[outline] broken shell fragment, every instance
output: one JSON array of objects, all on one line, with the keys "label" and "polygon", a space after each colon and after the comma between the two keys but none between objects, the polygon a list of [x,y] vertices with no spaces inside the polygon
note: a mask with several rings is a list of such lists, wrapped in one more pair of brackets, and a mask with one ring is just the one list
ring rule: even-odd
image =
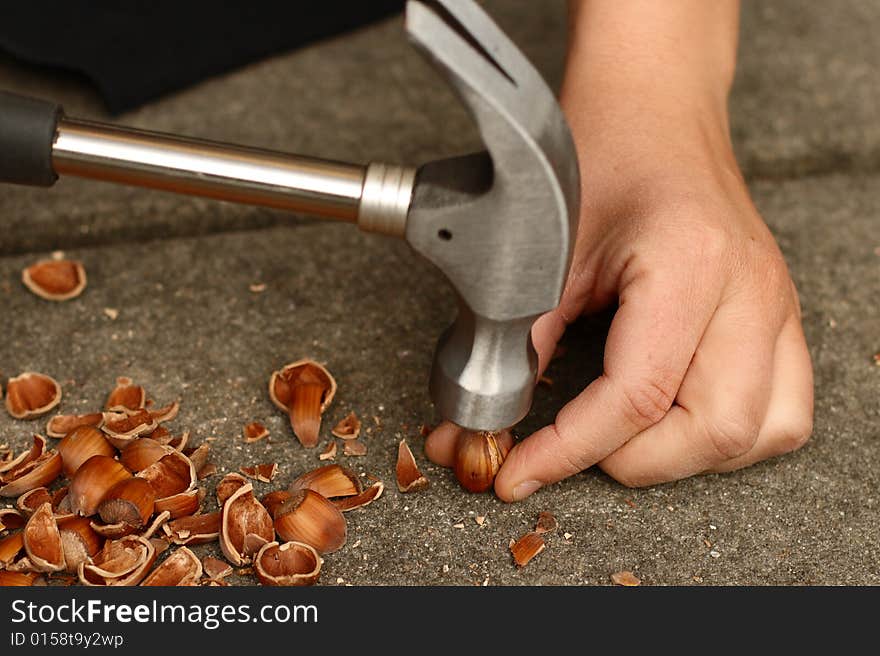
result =
[{"label": "broken shell fragment", "polygon": [[477,493],[486,491],[490,489],[501,466],[513,445],[513,439],[509,430],[496,432],[478,431],[464,431],[459,435],[456,445],[454,468],[455,475],[462,486],[469,491]]},{"label": "broken shell fragment", "polygon": [[620,571],[612,574],[610,578],[614,585],[626,587],[636,587],[641,584],[641,580],[630,571]]},{"label": "broken shell fragment", "polygon": [[546,511],[539,512],[539,514],[535,529],[535,533],[543,534],[555,531],[558,527],[558,523],[555,516],[551,513]]},{"label": "broken shell fragment", "polygon": [[161,513],[167,511],[172,519],[175,519],[193,514],[198,511],[201,500],[201,489],[193,489],[174,495],[156,500],[155,505],[155,511]]},{"label": "broken shell fragment", "polygon": [[210,452],[210,443],[204,442],[199,447],[192,449],[183,449],[182,451],[190,460],[199,478],[202,478],[201,473],[204,468],[208,463],[208,459]]},{"label": "broken shell fragment", "polygon": [[[251,550],[262,545],[263,542],[271,542],[276,535],[271,516],[254,496],[252,484],[247,483],[234,492],[223,505],[221,516],[220,546],[224,555],[233,565],[238,566],[250,563],[255,551]],[[256,535],[256,540],[248,537]]]},{"label": "broken shell fragment", "polygon": [[118,449],[122,450],[137,437],[153,432],[158,426],[157,420],[146,410],[139,410],[129,415],[122,413],[105,413],[105,422],[101,429],[107,435],[110,442]]},{"label": "broken shell fragment", "polygon": [[344,441],[344,454],[348,456],[365,456],[367,453],[367,448],[366,444],[357,439],[352,439]]},{"label": "broken shell fragment", "polygon": [[0,570],[7,567],[12,563],[23,548],[23,532],[19,531],[0,539]]},{"label": "broken shell fragment", "polygon": [[120,457],[120,461],[130,470],[134,472],[139,472],[144,470],[158,461],[170,452],[168,448],[159,442],[148,437],[140,437],[130,442],[122,451]]},{"label": "broken shell fragment", "polygon": [[288,489],[291,493],[304,489],[310,489],[329,499],[334,497],[353,496],[359,494],[363,491],[363,486],[357,475],[351,470],[336,464],[330,464],[315,469],[300,476],[291,483]]},{"label": "broken shell fragment", "polygon": [[92,564],[82,563],[78,566],[78,576],[81,583],[88,586],[135,586],[144,578],[156,559],[156,549],[150,541],[140,536],[127,536],[116,540],[108,540],[100,551],[94,556]]},{"label": "broken shell fragment", "polygon": [[384,485],[381,481],[377,481],[358,495],[335,499],[331,501],[341,512],[347,512],[368,505],[381,496],[384,490]]},{"label": "broken shell fragment", "polygon": [[252,479],[267,483],[271,482],[277,473],[278,469],[278,463],[267,463],[253,466],[242,467],[240,470],[242,474]]},{"label": "broken shell fragment", "polygon": [[141,582],[140,586],[186,586],[194,584],[201,578],[203,571],[202,563],[195,554],[186,547],[182,547],[174,552],[157,567]]},{"label": "broken shell fragment", "polygon": [[167,454],[143,470],[137,473],[137,477],[147,480],[153,487],[157,501],[162,499],[193,490],[197,481],[197,476],[191,461],[179,451],[166,446]]},{"label": "broken shell fragment", "polygon": [[150,410],[148,411],[152,419],[158,423],[162,423],[172,421],[178,415],[180,406],[179,401],[175,401],[168,405],[155,410]]},{"label": "broken shell fragment", "polygon": [[303,446],[310,448],[317,445],[322,413],[326,410],[336,393],[336,381],[325,367],[311,360],[301,360],[287,365],[280,370],[272,373],[269,384],[269,394],[272,401],[279,409],[288,413],[292,429]]},{"label": "broken shell fragment", "polygon": [[34,294],[44,299],[54,301],[64,301],[72,299],[80,295],[85,288],[87,283],[86,272],[81,262],[63,259],[57,260],[53,259],[40,261],[22,270],[22,283]]},{"label": "broken shell fragment", "polygon": [[46,427],[47,436],[54,438],[62,438],[75,429],[84,426],[99,428],[103,425],[104,417],[104,413],[99,412],[79,415],[56,415],[49,420]]},{"label": "broken shell fragment", "polygon": [[37,487],[21,495],[16,502],[16,506],[24,515],[29,517],[41,506],[45,503],[52,504],[52,497],[48,490],[44,487]]},{"label": "broken shell fragment", "polygon": [[150,483],[141,478],[133,477],[121,481],[112,487],[106,494],[97,508],[98,516],[107,524],[125,523],[137,529],[142,528],[153,514],[155,503],[155,493]]},{"label": "broken shell fragment", "polygon": [[401,493],[416,492],[426,489],[429,485],[429,481],[419,469],[412,453],[405,439],[399,442],[396,470],[396,475],[398,488]]},{"label": "broken shell fragment", "polygon": [[239,473],[231,472],[225,476],[217,485],[215,492],[219,506],[223,506],[227,499],[230,497],[241,487],[248,484],[247,479]]},{"label": "broken shell fragment", "polygon": [[43,572],[57,572],[66,569],[63,545],[58,527],[52,510],[51,503],[47,501],[32,514],[23,530],[23,537],[24,547],[30,561],[37,570]]},{"label": "broken shell fragment", "polygon": [[212,542],[218,539],[221,528],[221,511],[208,514],[188,516],[173,520],[163,525],[163,531],[174,544],[183,545],[194,545]]},{"label": "broken shell fragment", "polygon": [[205,556],[202,561],[203,571],[205,575],[211,579],[220,580],[232,574],[233,570],[232,566],[226,562],[211,556]]},{"label": "broken shell fragment", "polygon": [[0,489],[0,497],[16,497],[36,488],[49,485],[61,474],[62,462],[59,454],[54,450],[42,454],[36,459],[20,466],[0,476],[0,482],[5,483]]},{"label": "broken shell fragment", "polygon": [[15,572],[0,570],[0,587],[28,587],[37,585],[36,581],[41,576],[35,572]]},{"label": "broken shell fragment", "polygon": [[88,459],[77,471],[71,481],[68,494],[71,512],[85,516],[91,516],[95,514],[99,505],[104,499],[106,495],[117,483],[131,478],[131,473],[119,462],[109,456],[97,455]]},{"label": "broken shell fragment", "polygon": [[361,422],[354,412],[350,412],[345,418],[338,422],[331,432],[334,436],[347,440],[357,439],[359,435],[361,427]]},{"label": "broken shell fragment", "polygon": [[328,460],[332,460],[336,458],[337,452],[337,445],[335,439],[331,439],[327,446],[319,455],[319,460],[323,461]]},{"label": "broken shell fragment", "polygon": [[5,402],[7,410],[12,417],[18,419],[31,419],[46,414],[60,403],[62,396],[62,391],[59,383],[47,375],[31,372],[26,372],[9,380],[7,386],[7,393]]},{"label": "broken shell fragment", "polygon": [[84,517],[70,517],[57,522],[65,558],[66,572],[76,572],[80,563],[85,562],[91,562],[92,557],[98,553],[103,543],[103,538],[92,528],[90,520]]},{"label": "broken shell fragment", "polygon": [[134,385],[132,379],[127,377],[119,377],[116,382],[116,386],[109,396],[104,407],[107,411],[114,412],[133,413],[144,408],[146,401],[146,391],[142,386]]},{"label": "broken shell fragment", "polygon": [[289,499],[275,509],[275,530],[282,540],[303,542],[312,546],[320,553],[331,553],[338,550],[345,544],[347,537],[347,528],[346,521],[340,510],[323,496],[311,490],[306,489],[293,493]]},{"label": "broken shell fragment", "polygon": [[46,438],[38,434],[33,434],[33,443],[30,449],[21,453],[16,457],[7,459],[4,464],[0,467],[0,483],[3,480],[11,480],[18,476],[22,470],[28,463],[37,459],[46,452],[47,441]]},{"label": "broken shell fragment", "polygon": [[263,546],[255,558],[254,568],[260,582],[267,586],[301,586],[312,585],[318,580],[322,563],[322,559],[314,548],[307,544],[293,541],[280,545],[276,542],[271,542]]},{"label": "broken shell fragment", "polygon": [[244,426],[243,433],[244,439],[246,443],[254,443],[269,436],[269,430],[264,425],[259,422],[252,422]]},{"label": "broken shell fragment", "polygon": [[20,511],[12,508],[0,508],[0,532],[16,529],[23,527],[26,522],[26,519]]},{"label": "broken shell fragment", "polygon": [[138,531],[131,525],[123,522],[119,522],[112,524],[104,524],[98,521],[90,520],[90,527],[100,536],[105,539],[114,540],[134,534]]},{"label": "broken shell fragment", "polygon": [[509,547],[517,566],[521,568],[526,566],[532,559],[543,551],[546,545],[544,539],[539,533],[533,532],[529,532],[524,535]]},{"label": "broken shell fragment", "polygon": [[73,477],[82,464],[95,455],[99,455],[111,457],[116,455],[116,450],[100,430],[91,426],[80,426],[69,432],[58,444],[58,451],[61,456],[63,473],[69,477]]}]

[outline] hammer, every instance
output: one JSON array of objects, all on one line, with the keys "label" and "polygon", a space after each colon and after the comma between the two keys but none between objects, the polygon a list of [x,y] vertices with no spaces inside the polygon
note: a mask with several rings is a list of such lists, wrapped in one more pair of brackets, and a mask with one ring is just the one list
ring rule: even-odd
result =
[{"label": "hammer", "polygon": [[443,73],[475,120],[487,151],[423,164],[419,169],[375,162],[362,166],[113,126],[68,118],[57,104],[0,92],[0,181],[49,187],[64,174],[310,214],[355,223],[363,230],[402,238],[445,274],[457,293],[459,313],[437,343],[428,387],[441,417],[472,430],[497,430],[514,425],[529,412],[537,375],[537,356],[530,337],[534,320],[558,305],[569,267],[579,205],[579,170],[572,138],[558,103],[541,76],[507,36],[473,0],[407,0],[405,25],[410,39]]}]

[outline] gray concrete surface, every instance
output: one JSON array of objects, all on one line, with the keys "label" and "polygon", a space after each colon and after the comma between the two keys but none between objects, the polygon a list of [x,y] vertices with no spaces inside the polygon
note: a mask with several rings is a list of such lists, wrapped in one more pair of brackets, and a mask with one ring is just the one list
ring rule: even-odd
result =
[{"label": "gray concrete surface", "polygon": [[[229,470],[269,460],[282,464],[276,488],[318,463],[317,452],[302,449],[264,393],[272,369],[305,355],[324,361],[340,382],[339,395],[326,415],[324,432],[351,409],[372,423],[367,457],[338,460],[390,484],[382,500],[349,515],[349,545],[327,558],[321,582],[363,584],[599,584],[616,570],[632,569],[648,584],[880,584],[880,535],[877,531],[880,476],[880,370],[871,359],[880,348],[880,255],[880,179],[876,166],[880,135],[874,115],[880,87],[869,34],[880,22],[876,3],[851,1],[810,5],[780,0],[745,4],[741,73],[733,100],[734,136],[758,205],[779,240],[801,292],[805,326],[816,370],[816,427],[812,442],[798,453],[728,475],[701,477],[643,490],[627,490],[594,469],[542,491],[521,505],[508,506],[487,495],[465,495],[449,472],[425,462],[417,426],[434,418],[424,385],[434,340],[452,313],[452,297],[440,277],[399,243],[358,234],[350,228],[260,210],[66,180],[51,191],[0,189],[0,372],[4,379],[27,369],[49,372],[65,386],[64,412],[80,411],[100,405],[117,375],[132,375],[160,402],[180,397],[183,406],[174,428],[192,430],[194,444],[213,436],[216,463]],[[413,162],[476,146],[476,135],[452,97],[405,45],[398,20],[231,73],[121,118],[129,124],[362,161],[373,157]],[[599,370],[608,315],[577,323],[566,339],[568,355],[553,365],[554,388],[539,388],[534,411],[521,427],[522,434],[544,423]],[[492,1],[491,6],[555,84],[558,80],[564,23],[560,2]],[[22,267],[59,246],[86,263],[91,284],[80,300],[52,305],[28,294],[17,280]],[[8,60],[0,60],[0,86],[63,99],[73,113],[100,117],[98,99],[78,80],[26,69]],[[554,512],[562,525],[545,552],[521,572],[512,565],[506,542],[528,529],[541,509]],[[424,494],[400,495],[392,482],[398,437],[407,436],[433,485]],[[0,412],[0,441],[22,447],[43,422],[17,422]],[[257,418],[273,431],[270,443],[243,445],[239,428]],[[261,295],[248,290],[257,281],[267,284]],[[106,317],[104,308],[119,309],[118,319]]]}]

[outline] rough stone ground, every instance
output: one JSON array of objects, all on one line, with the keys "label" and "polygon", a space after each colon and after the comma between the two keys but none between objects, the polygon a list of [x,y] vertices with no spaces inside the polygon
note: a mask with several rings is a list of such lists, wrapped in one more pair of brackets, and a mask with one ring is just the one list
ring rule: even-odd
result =
[{"label": "rough stone ground", "polygon": [[[515,506],[461,492],[451,473],[425,461],[417,426],[434,418],[424,384],[435,339],[452,314],[452,297],[441,278],[400,243],[359,234],[351,228],[268,211],[66,179],[49,192],[8,187],[0,189],[0,368],[4,379],[25,370],[44,371],[63,381],[65,413],[100,406],[118,374],[132,375],[160,403],[180,397],[183,409],[173,427],[192,431],[194,444],[213,436],[214,460],[225,469],[274,460],[282,465],[276,488],[318,463],[317,451],[302,450],[264,392],[272,369],[306,355],[325,362],[340,382],[338,397],[325,416],[325,440],[333,423],[354,409],[371,429],[368,456],[338,460],[390,484],[379,502],[349,515],[349,545],[326,559],[322,583],[385,584],[600,584],[614,571],[631,568],[648,584],[880,584],[880,447],[880,371],[871,358],[880,348],[880,166],[880,125],[875,118],[880,89],[874,33],[880,23],[880,6],[867,0],[809,4],[779,0],[745,4],[739,77],[731,105],[735,145],[759,207],[780,242],[802,296],[805,326],[816,371],[815,437],[802,451],[734,474],[700,477],[643,490],[627,490],[594,469],[552,487]],[[397,19],[217,78],[120,118],[126,124],[358,161],[377,159],[418,162],[478,146],[477,135],[453,97],[406,44]],[[518,430],[523,434],[551,420],[557,410],[599,371],[608,315],[584,319],[565,337],[569,353],[549,371],[556,385],[538,389],[534,411]],[[487,4],[555,85],[559,81],[564,43],[564,3],[494,0]],[[27,293],[18,281],[21,268],[59,247],[86,263],[90,285],[80,300],[51,305]],[[87,83],[1,59],[0,87],[61,99],[72,115],[106,118]],[[562,525],[544,553],[521,572],[512,566],[507,541],[527,530],[540,510],[553,510]],[[432,483],[428,492],[401,496],[392,482],[396,443],[407,436]],[[16,422],[1,413],[0,441],[22,447],[43,422]],[[240,426],[258,418],[272,430],[270,442],[244,445]],[[106,307],[120,310],[115,321],[103,314]],[[248,290],[256,282],[266,283],[265,293]]]}]

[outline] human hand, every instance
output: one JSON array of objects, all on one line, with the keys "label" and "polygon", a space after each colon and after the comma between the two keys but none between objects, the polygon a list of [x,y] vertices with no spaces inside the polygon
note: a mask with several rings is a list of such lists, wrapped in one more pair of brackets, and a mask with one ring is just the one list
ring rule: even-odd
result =
[{"label": "human hand", "polygon": [[[575,38],[562,98],[582,160],[583,204],[571,271],[560,306],[537,321],[532,333],[542,373],[566,327],[583,313],[591,313],[619,301],[606,344],[603,374],[558,413],[555,421],[522,441],[510,452],[494,484],[497,495],[507,501],[521,500],[539,488],[596,465],[626,486],[646,486],[706,472],[730,471],[799,448],[812,433],[812,369],[801,326],[799,301],[781,252],[753,204],[735,162],[727,132],[726,97],[730,79],[714,88],[698,75],[665,76],[660,84],[644,63],[625,70],[593,70],[588,63],[604,53],[578,54],[579,42]],[[430,435],[425,446],[428,456],[440,465],[451,466],[459,428],[445,423]]]}]

